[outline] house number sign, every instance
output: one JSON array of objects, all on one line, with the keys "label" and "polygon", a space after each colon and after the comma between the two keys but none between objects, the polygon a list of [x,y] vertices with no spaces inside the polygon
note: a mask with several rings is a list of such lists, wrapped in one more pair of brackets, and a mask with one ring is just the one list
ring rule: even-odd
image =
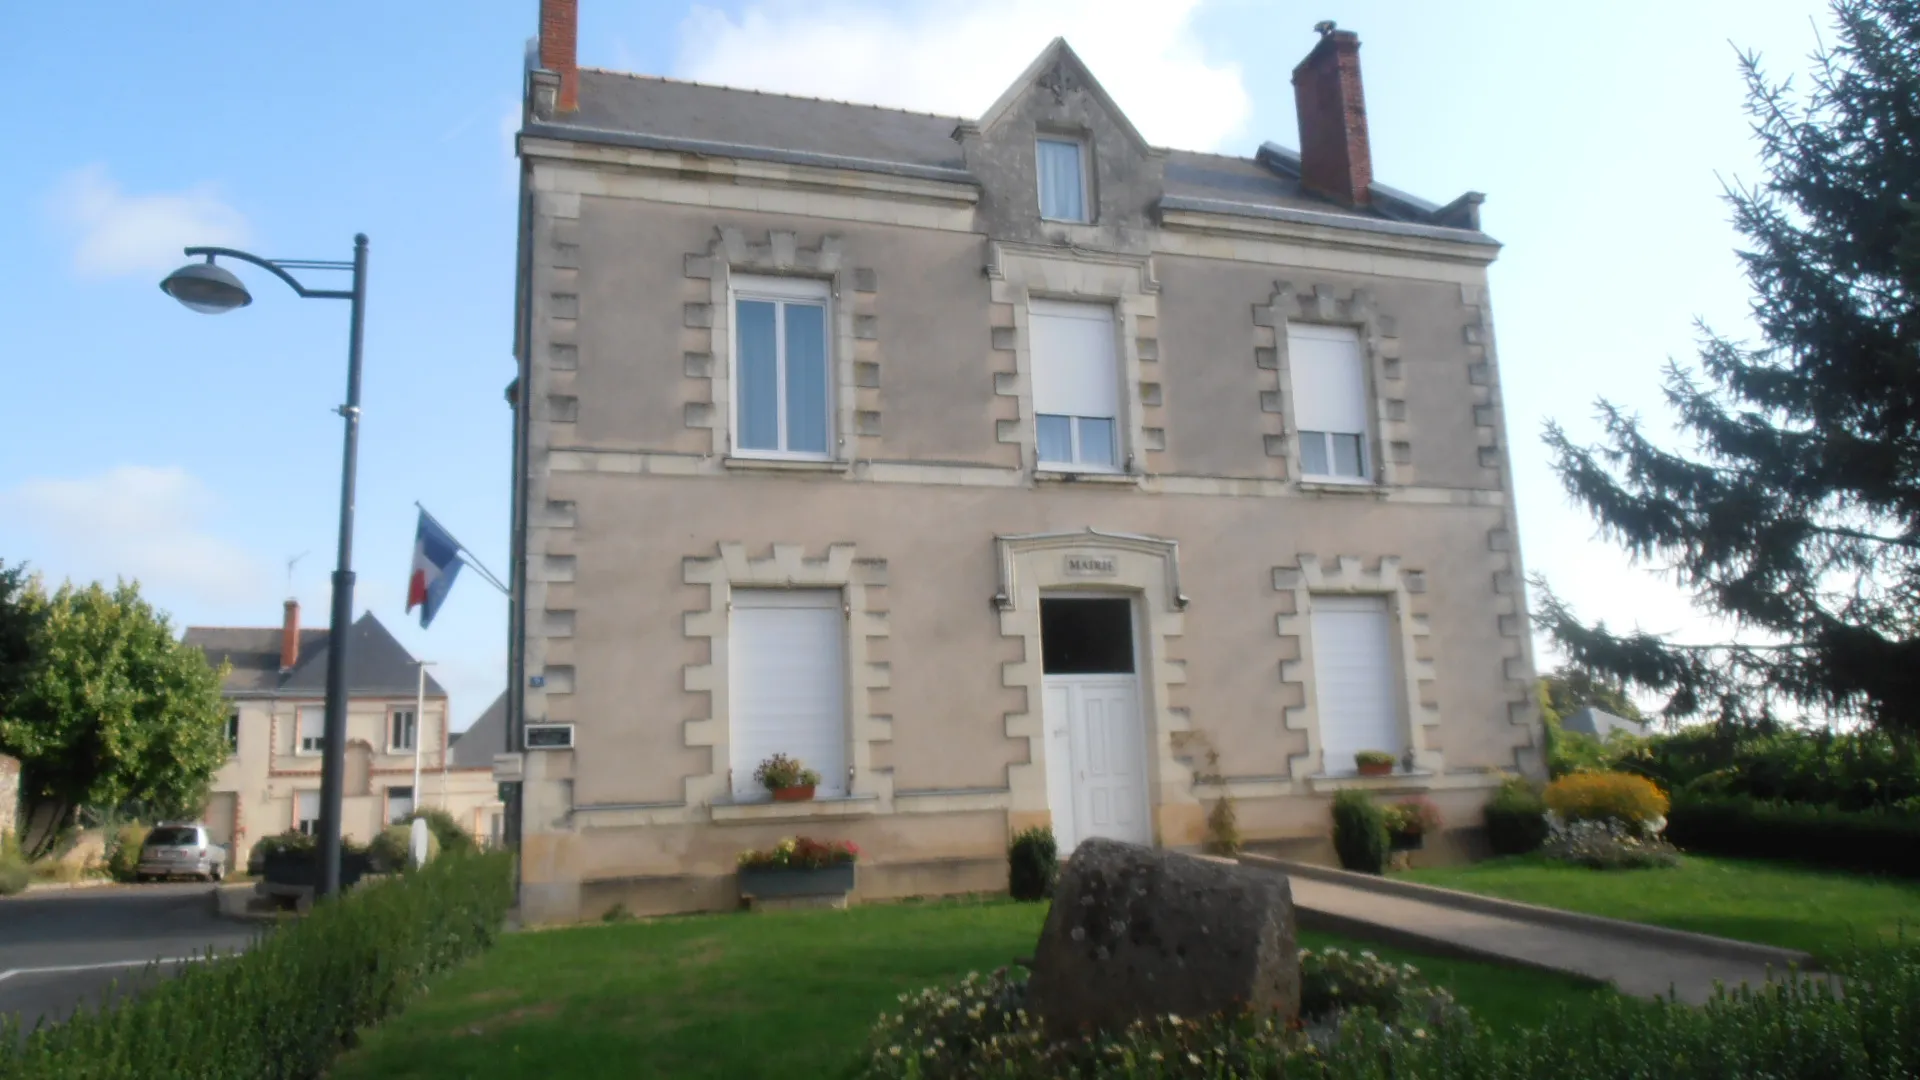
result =
[{"label": "house number sign", "polygon": [[1100,556],[1080,554],[1069,554],[1064,557],[1064,572],[1066,576],[1083,577],[1113,577],[1118,573],[1114,556]]}]

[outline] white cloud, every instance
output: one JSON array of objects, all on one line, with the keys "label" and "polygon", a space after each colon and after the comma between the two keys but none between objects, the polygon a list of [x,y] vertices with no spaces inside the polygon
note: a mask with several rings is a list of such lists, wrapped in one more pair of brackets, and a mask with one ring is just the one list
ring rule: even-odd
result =
[{"label": "white cloud", "polygon": [[85,277],[106,277],[168,270],[182,262],[181,249],[189,245],[240,246],[248,240],[249,230],[244,215],[225,203],[211,185],[202,184],[174,193],[136,194],[125,193],[103,165],[93,164],[64,175],[49,199],[54,216],[73,230],[76,238],[73,267]]},{"label": "white cloud", "polygon": [[1200,0],[964,0],[948,3],[883,4],[866,0],[836,0],[827,4],[772,0],[750,6],[737,17],[706,7],[695,7],[682,23],[676,74],[694,80],[970,117],[980,116],[1055,36],[1065,36],[1121,108],[1152,144],[1216,150],[1240,131],[1251,110],[1238,65],[1207,60],[1192,24]]},{"label": "white cloud", "polygon": [[272,571],[261,559],[211,532],[206,521],[216,507],[216,499],[200,480],[178,467],[122,465],[88,477],[30,479],[0,493],[0,516],[34,536],[50,557],[32,559],[34,563],[78,580],[138,579],[149,596],[212,605],[256,603],[272,591]]}]

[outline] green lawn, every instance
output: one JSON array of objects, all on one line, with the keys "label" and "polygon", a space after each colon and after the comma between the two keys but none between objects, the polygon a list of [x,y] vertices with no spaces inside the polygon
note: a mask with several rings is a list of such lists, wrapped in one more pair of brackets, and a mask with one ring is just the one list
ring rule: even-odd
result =
[{"label": "green lawn", "polygon": [[[1002,901],[875,905],[845,911],[703,916],[509,935],[479,960],[439,978],[400,1015],[378,1029],[329,1073],[337,1080],[365,1077],[652,1076],[683,1078],[808,1078],[846,1076],[859,1059],[869,1025],[897,993],[1001,966],[1032,951],[1045,908]],[[1558,1004],[1609,992],[1574,980],[1380,949],[1381,955],[1409,960],[1495,1025],[1535,1024]],[[1320,935],[1305,935],[1303,945],[1366,947]]]},{"label": "green lawn", "polygon": [[1878,878],[1769,862],[1686,855],[1678,868],[1602,872],[1525,856],[1492,860],[1470,866],[1413,870],[1398,876],[1414,881],[1555,907],[1803,950],[1827,960],[1846,953],[1854,944],[1869,945],[1894,940],[1904,928],[1909,941],[1920,934],[1920,882]]}]

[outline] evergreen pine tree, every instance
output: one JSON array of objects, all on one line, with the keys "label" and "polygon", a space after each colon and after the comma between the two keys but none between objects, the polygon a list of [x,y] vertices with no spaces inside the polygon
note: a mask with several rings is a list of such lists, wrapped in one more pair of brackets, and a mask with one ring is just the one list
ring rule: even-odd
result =
[{"label": "evergreen pine tree", "polygon": [[1753,53],[1741,57],[1765,181],[1727,189],[1761,340],[1752,346],[1703,329],[1698,369],[1668,365],[1665,394],[1692,446],[1680,451],[1655,444],[1636,418],[1602,401],[1603,441],[1576,446],[1555,423],[1545,436],[1565,487],[1636,560],[1668,566],[1702,611],[1727,617],[1740,631],[1725,642],[1685,643],[1645,632],[1620,634],[1585,624],[1539,582],[1541,620],[1575,664],[1667,694],[1666,714],[1764,722],[1785,708],[1829,719],[1862,718],[1901,738],[1920,736],[1920,307],[1920,4],[1913,0],[1835,0],[1836,43],[1815,53],[1808,92],[1768,79]]}]

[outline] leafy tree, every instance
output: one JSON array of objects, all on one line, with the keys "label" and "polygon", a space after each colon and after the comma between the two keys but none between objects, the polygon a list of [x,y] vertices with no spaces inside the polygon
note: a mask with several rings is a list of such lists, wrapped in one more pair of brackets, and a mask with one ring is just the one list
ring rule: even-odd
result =
[{"label": "leafy tree", "polygon": [[31,583],[24,565],[8,566],[0,559],[0,717],[7,715],[10,703],[27,674],[33,655],[33,637],[38,618],[36,609],[28,604]]},{"label": "leafy tree", "polygon": [[1541,706],[1544,716],[1558,722],[1583,708],[1592,707],[1635,722],[1642,722],[1645,718],[1637,705],[1629,696],[1621,683],[1605,675],[1570,665],[1564,664],[1540,679]]},{"label": "leafy tree", "polygon": [[200,651],[177,642],[167,618],[140,597],[137,585],[123,582],[110,592],[96,583],[81,589],[66,584],[50,597],[31,587],[24,602],[38,621],[32,636],[34,659],[6,714],[0,716],[0,750],[21,758],[25,798],[52,807],[42,817],[53,825],[29,840],[37,855],[48,849],[79,807],[110,809],[136,803],[161,816],[197,813],[212,774],[227,759],[222,673],[211,668]]},{"label": "leafy tree", "polygon": [[1565,487],[1635,559],[1667,567],[1703,611],[1723,616],[1740,630],[1726,641],[1687,644],[1646,632],[1618,633],[1584,623],[1540,583],[1543,622],[1575,664],[1667,695],[1664,714],[1763,723],[1784,707],[1829,719],[1860,717],[1907,741],[1920,735],[1920,307],[1920,6],[1909,0],[1834,0],[1838,43],[1815,54],[1808,93],[1768,80],[1753,53],[1740,57],[1765,181],[1727,189],[1761,341],[1740,343],[1703,327],[1698,368],[1668,364],[1665,395],[1692,447],[1680,451],[1655,444],[1636,417],[1604,401],[1599,405],[1606,438],[1595,446],[1576,446],[1556,423],[1545,436]]}]

